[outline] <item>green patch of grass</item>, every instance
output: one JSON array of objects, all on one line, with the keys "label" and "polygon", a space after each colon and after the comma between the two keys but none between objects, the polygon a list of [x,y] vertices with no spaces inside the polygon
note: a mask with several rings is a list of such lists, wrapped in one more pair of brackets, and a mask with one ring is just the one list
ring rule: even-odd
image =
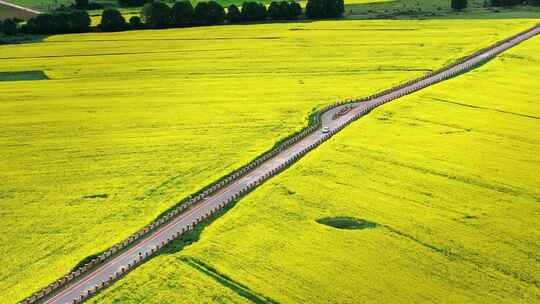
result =
[{"label": "green patch of grass", "polygon": [[339,229],[352,229],[354,230],[359,229],[367,229],[374,228],[378,225],[376,223],[361,219],[352,217],[342,216],[335,217],[326,217],[315,220],[317,222],[324,225],[333,227]]},{"label": "green patch of grass", "polygon": [[540,8],[531,6],[518,6],[510,8],[501,8],[487,7],[484,0],[469,0],[467,9],[457,12],[451,9],[449,0],[350,0],[346,0],[345,16],[349,18],[361,18],[374,19],[384,18],[407,19],[474,19],[499,19],[522,18],[540,18]]},{"label": "green patch of grass", "polygon": [[38,80],[42,80],[49,79],[46,74],[42,71],[19,71],[17,72],[0,72],[0,81],[19,81]]}]

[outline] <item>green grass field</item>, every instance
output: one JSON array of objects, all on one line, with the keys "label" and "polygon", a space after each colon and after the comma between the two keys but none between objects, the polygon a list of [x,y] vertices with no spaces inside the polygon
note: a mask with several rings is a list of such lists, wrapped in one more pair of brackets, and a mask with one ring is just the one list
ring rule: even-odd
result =
[{"label": "green grass field", "polygon": [[345,0],[346,6],[345,15],[350,18],[380,18],[415,19],[419,18],[432,19],[436,18],[479,19],[497,19],[520,18],[539,18],[540,14],[540,7],[526,6],[517,6],[508,8],[494,7],[484,7],[485,0],[469,0],[467,8],[460,12],[453,11],[450,6],[451,1],[447,0]]},{"label": "green grass field", "polygon": [[2,215],[0,248],[2,269],[0,273],[0,302],[14,302],[60,277],[85,257],[103,250],[140,228],[185,196],[245,163],[270,147],[279,139],[304,126],[311,109],[348,97],[364,96],[424,73],[532,25],[536,21],[358,21],[295,23],[258,25],[52,36],[39,43],[22,45],[0,46],[0,72],[42,71],[49,80],[0,81],[0,147],[2,154],[0,165]]},{"label": "green grass field", "polygon": [[[308,155],[290,169],[265,184],[242,200],[231,210],[206,228],[198,242],[177,253],[164,254],[148,262],[89,303],[434,303],[538,303],[540,299],[540,231],[537,226],[540,213],[540,140],[538,96],[540,77],[540,36],[507,52],[476,70],[378,108]],[[371,229],[354,230],[338,229],[319,224],[317,220],[328,217],[352,217],[376,223]]]}]

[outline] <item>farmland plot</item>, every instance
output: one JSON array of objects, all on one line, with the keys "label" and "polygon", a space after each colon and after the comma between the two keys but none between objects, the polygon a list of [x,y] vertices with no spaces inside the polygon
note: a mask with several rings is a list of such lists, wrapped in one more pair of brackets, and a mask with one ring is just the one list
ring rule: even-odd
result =
[{"label": "farmland plot", "polygon": [[52,36],[41,43],[0,47],[0,72],[43,73],[43,79],[0,82],[0,161],[1,241],[0,302],[13,302],[48,284],[68,271],[86,256],[99,252],[128,236],[184,197],[253,158],[272,146],[274,142],[305,125],[307,116],[314,108],[348,97],[363,96],[422,74],[532,25],[536,21],[336,21],[239,26]]},{"label": "farmland plot", "polygon": [[[164,271],[165,265],[181,262],[243,296],[246,303],[253,303],[249,296],[266,299],[258,303],[535,303],[540,302],[540,232],[538,220],[540,213],[540,135],[538,93],[540,78],[539,36],[512,49],[473,71],[378,108],[337,135],[283,173],[269,181],[243,199],[230,211],[205,229],[198,242],[177,253],[164,254],[145,264],[95,299],[92,303],[157,303],[178,301],[184,303],[230,301],[219,297],[200,294],[189,297],[172,293],[171,284],[214,290],[214,285],[202,281],[198,284],[185,277],[183,268]],[[162,296],[154,299],[158,289]]]}]

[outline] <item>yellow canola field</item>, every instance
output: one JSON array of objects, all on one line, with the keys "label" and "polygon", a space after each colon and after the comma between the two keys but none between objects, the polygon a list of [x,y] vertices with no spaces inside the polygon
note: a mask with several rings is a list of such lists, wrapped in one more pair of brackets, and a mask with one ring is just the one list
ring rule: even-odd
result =
[{"label": "yellow canola field", "polygon": [[[540,134],[538,96],[540,77],[540,37],[535,37],[473,71],[380,107],[351,125],[283,173],[267,182],[238,203],[235,207],[204,230],[200,241],[177,253],[160,256],[143,265],[90,303],[204,303],[253,303],[249,298],[254,296],[267,300],[259,303],[538,303],[540,299],[540,232],[538,219],[540,215]],[[361,230],[338,229],[316,223],[318,219],[338,216],[353,217],[376,223],[376,228]],[[215,280],[210,284],[204,282],[194,283],[184,270],[171,266],[179,262]],[[217,283],[245,297],[240,301],[214,292]],[[172,295],[172,284],[195,287]],[[206,285],[206,295],[195,292]]]},{"label": "yellow canola field", "polygon": [[31,81],[0,81],[0,177],[1,229],[0,242],[0,303],[11,303],[21,299],[63,275],[86,256],[97,253],[125,238],[184,197],[260,154],[280,139],[305,125],[307,115],[315,108],[347,97],[364,96],[422,74],[532,25],[535,20],[518,20],[460,21],[330,21],[239,26],[227,26],[115,33],[96,33],[52,36],[40,43],[0,46],[1,72],[42,71],[51,79]]}]

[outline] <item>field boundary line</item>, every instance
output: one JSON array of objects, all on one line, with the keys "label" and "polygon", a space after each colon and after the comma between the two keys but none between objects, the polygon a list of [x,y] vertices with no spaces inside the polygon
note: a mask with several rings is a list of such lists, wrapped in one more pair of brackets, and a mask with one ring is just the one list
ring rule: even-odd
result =
[{"label": "field boundary line", "polygon": [[[81,303],[124,276],[143,262],[152,257],[162,248],[188,231],[192,230],[194,226],[251,191],[265,181],[289,167],[299,159],[356,120],[381,105],[471,70],[480,64],[489,60],[506,50],[540,33],[540,23],[528,29],[480,50],[453,63],[420,77],[364,98],[345,100],[325,107],[311,115],[308,126],[299,131],[244,166],[219,179],[181,201],[149,224],[126,239],[98,255],[90,257],[88,262],[72,271],[48,286],[19,302],[23,304],[40,303],[67,303]],[[354,106],[352,110],[348,110],[342,115],[335,116],[342,108]],[[330,127],[327,133],[314,132],[321,128],[325,124]]]}]

